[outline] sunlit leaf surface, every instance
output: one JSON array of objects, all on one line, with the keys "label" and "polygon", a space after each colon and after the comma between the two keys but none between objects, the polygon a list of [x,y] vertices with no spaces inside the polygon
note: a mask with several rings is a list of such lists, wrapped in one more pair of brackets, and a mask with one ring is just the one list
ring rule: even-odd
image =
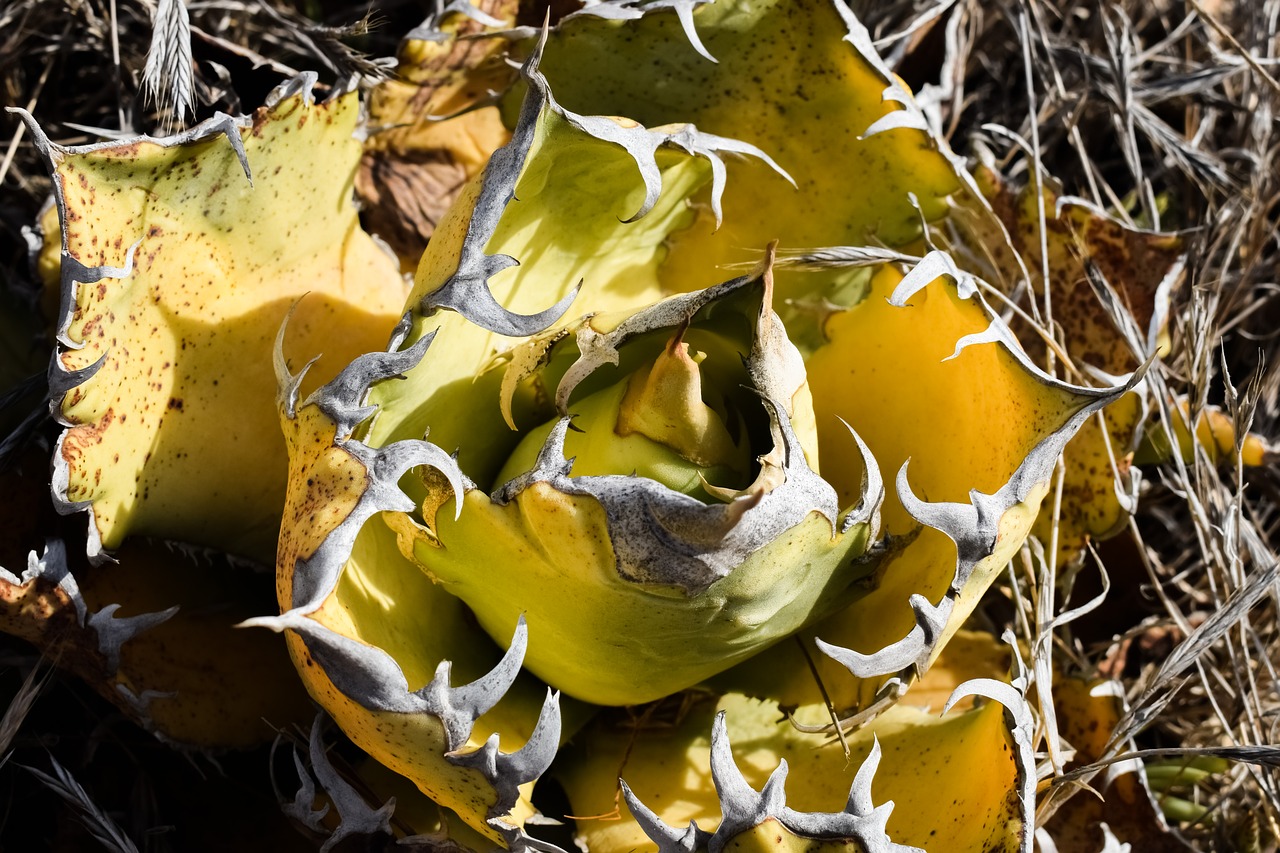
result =
[{"label": "sunlit leaf surface", "polygon": [[66,149],[44,142],[53,173],[62,226],[61,270],[64,300],[55,390],[66,392],[58,411],[70,424],[58,448],[54,487],[68,504],[89,507],[103,547],[115,548],[129,531],[207,544],[271,562],[283,497],[287,459],[276,423],[274,380],[267,369],[277,329],[292,304],[302,296],[286,346],[289,353],[324,356],[311,375],[314,382],[360,353],[384,345],[405,292],[394,262],[360,230],[349,195],[360,147],[353,137],[359,109],[354,93],[316,104],[308,91],[288,92],[250,119],[217,118],[178,138],[137,140]]}]

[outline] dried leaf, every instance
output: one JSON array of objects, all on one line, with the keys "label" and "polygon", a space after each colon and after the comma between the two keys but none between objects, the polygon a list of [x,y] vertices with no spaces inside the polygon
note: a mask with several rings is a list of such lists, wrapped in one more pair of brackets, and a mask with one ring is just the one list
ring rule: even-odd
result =
[{"label": "dried leaf", "polygon": [[[1090,853],[1101,848],[1104,840],[1103,826],[1109,827],[1119,841],[1128,843],[1141,850],[1156,853],[1180,853],[1193,849],[1170,831],[1154,806],[1139,767],[1129,764],[1100,774],[1090,784],[1094,791],[1080,790],[1060,806],[1045,826],[1061,853]],[[1093,763],[1104,755],[1125,709],[1118,683],[1061,677],[1054,680],[1053,697],[1061,735],[1076,751],[1068,770]]]},{"label": "dried leaf", "polygon": [[[96,690],[131,719],[171,742],[214,749],[244,748],[269,741],[280,727],[310,719],[309,700],[296,678],[283,643],[268,635],[234,629],[238,621],[273,610],[270,578],[212,554],[141,540],[130,541],[116,553],[116,563],[90,568],[83,548],[84,526],[61,521],[49,502],[43,460],[33,451],[0,476],[0,514],[6,521],[0,543],[0,632],[22,638]],[[68,540],[47,539],[60,533]]]},{"label": "dried leaf", "polygon": [[[480,21],[454,11],[410,34],[400,46],[395,76],[378,84],[370,94],[368,123],[373,131],[368,137],[356,182],[368,226],[394,248],[406,272],[415,269],[426,245],[441,218],[463,186],[483,168],[491,153],[510,138],[496,107],[485,105],[513,81],[516,72],[504,62],[505,43],[501,38],[474,39],[488,29]],[[514,22],[516,4],[511,0],[489,0],[477,8],[499,21]]]}]

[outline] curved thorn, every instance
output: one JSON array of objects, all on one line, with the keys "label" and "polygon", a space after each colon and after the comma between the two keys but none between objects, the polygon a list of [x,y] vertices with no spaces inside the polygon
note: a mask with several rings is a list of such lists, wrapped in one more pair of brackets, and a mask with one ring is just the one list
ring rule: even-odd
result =
[{"label": "curved thorn", "polygon": [[619,779],[619,784],[624,798],[633,817],[647,837],[658,845],[659,853],[692,853],[705,845],[711,834],[700,830],[694,820],[683,830],[677,830],[664,822],[638,798],[624,780]]},{"label": "curved thorn", "polygon": [[469,274],[461,271],[443,285],[425,296],[422,303],[423,314],[428,314],[441,309],[455,311],[471,323],[494,333],[512,337],[530,337],[552,326],[566,314],[579,293],[580,285],[576,286],[565,296],[552,306],[536,314],[522,315],[508,310],[495,299],[487,284],[488,278],[497,271],[516,264],[512,259],[506,258],[509,263],[501,264],[486,263],[482,274]]},{"label": "curved thorn", "polygon": [[856,773],[851,786],[846,808],[849,813],[860,817],[870,815],[875,809],[871,793],[871,786],[880,761],[882,756],[882,752],[877,735],[873,734],[873,744],[871,749]]},{"label": "curved thorn", "polygon": [[[85,346],[83,342],[74,341],[68,337],[69,328],[75,317],[75,288],[77,284],[92,284],[107,279],[119,280],[132,276],[136,252],[143,240],[139,239],[132,244],[127,252],[124,265],[120,267],[105,265],[90,267],[84,264],[64,247],[60,256],[60,272],[59,319],[55,335],[58,342],[66,349],[79,349]],[[55,197],[59,206],[59,216],[64,217],[61,191]]]},{"label": "curved thorn", "polygon": [[625,780],[619,778],[618,782],[624,799],[630,812],[645,835],[658,844],[660,850],[668,850],[670,845],[678,845],[683,834],[663,821],[636,796]]},{"label": "curved thorn", "polygon": [[841,417],[840,422],[848,429],[855,442],[863,463],[863,471],[860,503],[846,515],[840,525],[840,532],[845,533],[858,523],[869,523],[873,529],[879,528],[878,517],[886,496],[886,490],[879,466],[870,449],[854,428]]},{"label": "curved thorn", "polygon": [[301,385],[309,370],[321,356],[317,355],[306,362],[296,375],[291,373],[284,352],[284,343],[288,327],[298,306],[305,294],[291,304],[277,331],[272,352],[273,368],[277,385],[277,404],[290,420],[295,417]]},{"label": "curved thorn", "polygon": [[525,745],[513,753],[500,755],[500,763],[503,776],[510,779],[517,785],[536,780],[549,768],[558,751],[562,727],[562,720],[559,699],[559,692],[548,689],[535,727]]},{"label": "curved thorn", "polygon": [[62,401],[67,392],[87,382],[105,365],[109,352],[104,353],[90,365],[70,371],[64,368],[56,356],[51,359],[47,374],[47,382],[49,390],[49,409],[53,416],[60,419]]},{"label": "curved thorn", "polygon": [[710,766],[713,782],[727,820],[731,812],[735,814],[752,811],[754,803],[759,797],[757,792],[749,785],[733,758],[731,745],[727,732],[726,715],[725,711],[719,711],[714,720],[711,738]]},{"label": "curved thorn", "polygon": [[678,3],[673,6],[686,37],[696,52],[712,63],[718,63],[717,59],[710,53],[701,40],[694,24],[692,3]]},{"label": "curved thorn", "polygon": [[322,715],[318,713],[311,730],[309,748],[312,770],[319,785],[325,792],[332,803],[339,817],[339,824],[322,846],[321,853],[328,853],[345,838],[354,835],[392,834],[390,820],[395,808],[395,797],[391,798],[382,806],[376,810],[370,807],[362,795],[339,774],[328,759],[322,737]]},{"label": "curved thorn", "polygon": [[377,409],[363,404],[372,384],[403,374],[419,365],[434,339],[435,329],[406,349],[369,353],[358,356],[333,379],[307,397],[306,405],[316,405],[339,426],[338,435],[339,440],[346,438],[356,426],[371,415]]},{"label": "curved thorn", "polygon": [[87,617],[86,626],[94,630],[97,635],[99,651],[106,657],[108,669],[113,674],[117,672],[119,667],[121,647],[127,642],[142,633],[171,619],[180,609],[176,604],[162,611],[145,613],[130,617],[114,617],[121,605],[116,602],[105,606]]},{"label": "curved thorn", "polygon": [[[449,706],[469,715],[473,721],[493,708],[505,694],[519,675],[526,650],[528,632],[525,617],[521,613],[510,645],[500,661],[487,673],[471,683],[454,688],[449,687],[448,678],[451,664],[447,661],[441,662],[435,679],[418,693],[424,694],[428,691],[439,690]],[[445,678],[436,686],[442,674]]]},{"label": "curved thorn", "polygon": [[785,790],[785,783],[788,775],[789,767],[785,759],[780,759],[779,764],[769,776],[760,792],[761,803],[760,808],[762,813],[770,815],[780,814],[786,805]]}]

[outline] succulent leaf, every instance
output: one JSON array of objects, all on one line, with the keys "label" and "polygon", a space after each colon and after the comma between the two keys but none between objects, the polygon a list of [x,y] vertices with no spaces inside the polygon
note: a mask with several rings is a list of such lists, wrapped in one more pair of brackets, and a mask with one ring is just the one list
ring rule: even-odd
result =
[{"label": "succulent leaf", "polygon": [[[1182,280],[1186,249],[1180,236],[1132,228],[1079,199],[1061,198],[1047,188],[1038,193],[1033,186],[1016,193],[989,169],[980,168],[974,178],[975,193],[960,198],[953,216],[963,245],[974,257],[974,267],[1007,290],[1028,277],[1032,290],[1043,294],[1071,365],[1073,383],[1104,382],[1132,371],[1161,348],[1172,295]],[[1035,532],[1047,542],[1055,534],[1062,562],[1074,558],[1089,539],[1110,537],[1124,525],[1132,509],[1137,483],[1130,467],[1147,409],[1137,391],[1108,407],[1102,417],[1087,421],[1066,448],[1060,518],[1041,517]],[[1042,360],[1043,342],[1028,328],[1019,335],[1036,360]]]},{"label": "succulent leaf", "polygon": [[[366,402],[371,385],[411,367],[425,352],[432,339],[425,338],[402,352],[367,354],[298,404],[297,381],[282,354],[277,356],[282,421],[290,447],[291,475],[280,549],[277,593],[285,613],[245,623],[287,632],[290,648],[309,691],[357,744],[490,838],[514,847],[523,842],[520,824],[531,812],[527,786],[549,765],[559,741],[560,717],[557,697],[518,677],[526,641],[522,625],[505,657],[475,634],[460,602],[436,588],[398,553],[391,529],[375,519],[380,513],[411,511],[415,505],[397,484],[408,469],[428,464],[459,492],[466,483],[452,458],[427,441],[403,441],[374,449],[350,437],[351,432],[374,413]],[[451,683],[455,666],[473,682],[456,688]],[[508,753],[499,749],[515,739],[525,745]]]},{"label": "succulent leaf", "polygon": [[[476,392],[471,383],[496,354],[509,348],[503,336],[533,334],[558,321],[576,297],[596,311],[633,310],[663,295],[657,275],[667,237],[689,218],[683,202],[711,177],[708,159],[694,159],[673,144],[686,138],[676,133],[629,128],[627,140],[643,140],[638,153],[581,129],[556,105],[532,61],[524,71],[531,85],[511,144],[499,150],[481,175],[467,187],[439,227],[422,260],[406,314],[394,342],[400,348],[435,332],[438,341],[432,356],[400,381],[375,386],[370,399],[381,411],[362,440],[377,446],[399,438],[419,438],[428,426],[437,445],[460,449],[459,464],[473,477],[484,482],[497,473],[489,453],[478,453],[480,447],[511,445],[513,437],[492,397]],[[625,222],[649,203],[656,185],[663,189],[647,216],[633,222]]]},{"label": "succulent leaf", "polygon": [[50,383],[56,414],[69,425],[55,452],[54,489],[66,512],[89,507],[94,533],[89,550],[118,547],[127,532],[142,533],[216,546],[270,563],[278,526],[288,460],[276,434],[271,377],[261,369],[289,304],[306,291],[312,294],[295,313],[290,352],[327,351],[313,380],[386,341],[404,292],[395,264],[359,229],[348,192],[359,149],[353,137],[359,107],[354,93],[315,104],[307,78],[283,88],[252,119],[220,116],[178,136],[162,139],[141,138],[74,148],[56,146],[26,117],[50,168],[61,225],[61,309]]},{"label": "succulent leaf", "polygon": [[[775,705],[732,695],[698,701],[671,725],[646,725],[642,716],[620,724],[601,721],[588,730],[567,754],[560,774],[578,821],[579,838],[595,853],[631,850],[723,850],[735,847],[804,850],[820,847],[873,851],[940,849],[969,851],[1029,849],[1027,779],[1034,788],[1034,764],[1014,746],[1025,731],[1024,702],[1015,690],[1000,696],[1014,705],[1016,722],[996,703],[939,717],[901,705],[847,738],[849,756],[829,735],[807,734],[792,727]],[[617,777],[622,776],[621,820],[595,819],[611,811]],[[825,709],[809,706],[795,713],[804,720],[825,717]]]},{"label": "succulent leaf", "polygon": [[309,711],[306,697],[294,680],[284,647],[273,637],[234,630],[232,622],[259,611],[270,599],[258,600],[249,584],[225,588],[226,572],[198,564],[185,554],[150,543],[128,543],[118,554],[119,564],[89,570],[81,564],[73,574],[71,563],[76,559],[62,540],[52,539],[41,555],[31,552],[22,575],[0,568],[0,631],[27,640],[83,680],[134,721],[171,743],[210,749],[244,748],[268,741],[277,727],[303,720]]},{"label": "succulent leaf", "polygon": [[[772,308],[774,237],[799,247],[877,241],[901,248],[944,213],[961,177],[846,7],[798,4],[659,4],[572,16],[530,45],[511,140],[461,192],[425,250],[406,309],[386,351],[367,356],[305,402],[282,356],[280,399],[291,450],[291,485],[278,566],[283,616],[257,622],[285,632],[311,691],[357,743],[494,840],[523,848],[528,786],[549,764],[561,730],[554,700],[523,668],[566,695],[603,705],[660,700],[741,661],[773,682],[758,690],[738,671],[745,690],[809,703],[810,675],[784,638],[821,636],[845,668],[835,682],[842,709],[893,695],[926,669],[1027,535],[1062,447],[1080,425],[1129,389],[1069,386],[1042,373],[979,295],[975,279],[942,253],[928,254],[905,278],[895,269],[791,272],[784,297],[841,299],[829,312],[808,314],[807,363]],[[777,823],[801,845],[858,840],[884,850],[883,817],[862,786],[836,806],[795,813],[782,800],[784,769],[761,788],[735,782],[723,736],[712,761],[725,833],[661,829],[657,812],[646,824],[676,848],[764,845],[763,825]],[[1026,849],[1034,783],[1025,713],[1007,720],[988,705],[952,719],[984,721],[983,750],[1009,757],[965,837],[971,848]],[[880,518],[881,470],[898,470],[897,495],[884,509],[887,543],[868,552]],[[771,245],[758,271],[722,285],[719,265],[750,259],[749,246]],[[468,671],[478,700],[454,708],[446,660]],[[1017,706],[1017,691],[981,683],[976,687]],[[854,164],[857,180],[832,179],[834,162]],[[788,115],[797,88],[819,101]],[[477,638],[469,613],[507,654]],[[723,153],[748,156],[729,172]]]},{"label": "succulent leaf", "polygon": [[[740,140],[768,153],[797,187],[791,190],[765,162],[742,164],[724,191],[723,222],[709,201],[692,226],[674,235],[663,269],[666,288],[686,291],[718,283],[720,267],[754,260],[752,250],[777,239],[783,248],[864,244],[872,238],[896,247],[920,235],[921,221],[944,215],[946,197],[960,186],[950,160],[928,132],[909,95],[876,54],[869,35],[842,2],[792,2],[687,4],[693,9],[676,17],[657,4],[634,6],[645,14],[616,21],[586,12],[565,19],[549,36],[540,67],[565,108],[587,114],[625,115],[649,127],[690,122],[704,132]],[[780,276],[780,294],[788,299],[830,288],[849,277],[845,270],[814,276]],[[700,41],[715,64],[690,47],[689,18]]]}]

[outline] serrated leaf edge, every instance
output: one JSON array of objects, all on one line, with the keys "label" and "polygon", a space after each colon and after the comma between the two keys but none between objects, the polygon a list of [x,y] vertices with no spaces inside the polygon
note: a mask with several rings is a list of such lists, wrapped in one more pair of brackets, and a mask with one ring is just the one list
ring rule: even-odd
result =
[{"label": "serrated leaf edge", "polygon": [[760,791],[753,789],[742,774],[733,757],[724,710],[716,714],[712,729],[710,767],[722,814],[721,822],[713,833],[702,830],[694,820],[684,830],[670,827],[640,801],[623,780],[619,780],[629,809],[647,836],[658,845],[659,853],[692,853],[704,849],[709,853],[719,853],[737,836],[768,820],[775,820],[795,835],[819,839],[850,839],[867,853],[923,853],[919,849],[894,843],[888,836],[886,826],[893,807],[892,801],[874,807],[871,795],[871,784],[881,756],[878,738],[855,776],[844,811],[831,813],[802,812],[786,807],[785,788],[788,764],[782,759]]},{"label": "serrated leaf edge", "polygon": [[1066,422],[1034,447],[1002,488],[990,495],[972,489],[969,503],[949,502],[931,503],[920,499],[912,490],[907,474],[910,460],[904,463],[896,477],[896,491],[905,509],[918,521],[945,533],[957,546],[957,566],[944,596],[935,604],[922,595],[912,595],[909,601],[916,623],[907,636],[869,655],[817,640],[818,648],[862,679],[896,674],[909,683],[911,674],[922,675],[951,616],[960,593],[980,563],[995,550],[1001,519],[1008,510],[1028,499],[1038,485],[1047,481],[1064,447],[1086,420],[1140,385],[1144,375],[1141,369],[1125,378],[1122,384],[1107,388],[1092,388],[1068,384],[1045,373],[1027,356],[1008,327],[983,298],[973,277],[959,269],[947,253],[933,250],[909,271],[889,299],[895,307],[905,307],[911,297],[940,276],[949,278],[961,298],[976,300],[990,319],[986,331],[960,339],[952,359],[968,346],[991,342],[1003,348],[1025,370],[1045,386],[1075,394],[1085,402]]}]

